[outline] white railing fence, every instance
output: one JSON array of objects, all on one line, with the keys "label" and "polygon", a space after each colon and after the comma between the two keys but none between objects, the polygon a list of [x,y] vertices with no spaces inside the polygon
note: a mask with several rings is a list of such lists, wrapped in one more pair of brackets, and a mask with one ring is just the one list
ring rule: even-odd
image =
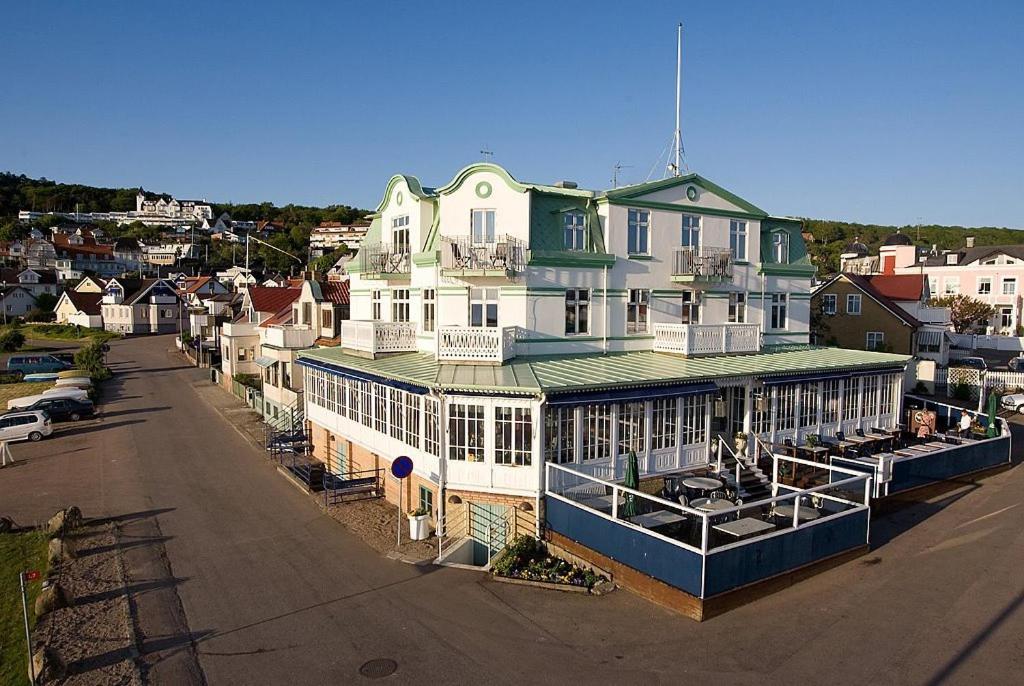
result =
[{"label": "white railing fence", "polygon": [[501,363],[515,356],[517,327],[477,327],[443,326],[438,328],[438,343],[437,358],[441,361],[471,361]]},{"label": "white railing fence", "polygon": [[756,352],[761,349],[761,337],[760,326],[756,324],[700,324],[655,323],[653,327],[654,339],[654,351],[659,352],[672,352],[687,355],[701,355]]},{"label": "white railing fence", "polygon": [[416,329],[415,324],[408,322],[383,322],[356,320],[343,320],[341,324],[341,345],[346,348],[373,354],[393,352],[403,352],[416,350]]}]

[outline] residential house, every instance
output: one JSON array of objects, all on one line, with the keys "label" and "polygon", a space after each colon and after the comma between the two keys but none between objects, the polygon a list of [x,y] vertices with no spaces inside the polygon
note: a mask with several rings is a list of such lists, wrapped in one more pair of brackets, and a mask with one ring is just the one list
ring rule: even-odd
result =
[{"label": "residential house", "polygon": [[221,326],[220,341],[222,370],[225,384],[229,384],[236,374],[261,375],[261,368],[256,363],[261,344],[260,324],[291,310],[291,303],[299,296],[300,288],[269,288],[258,286],[251,286],[244,291],[240,314],[233,320]]},{"label": "residential house", "polygon": [[239,266],[233,266],[225,270],[216,272],[215,278],[223,284],[233,290],[244,290],[250,286],[258,283],[256,278],[249,269]]},{"label": "residential house", "polygon": [[204,200],[179,200],[169,197],[158,196],[150,199],[140,187],[136,197],[136,214],[143,222],[147,219],[159,221],[169,219],[178,219],[200,221],[211,219],[214,213],[211,205]]},{"label": "residential house", "polygon": [[344,246],[353,252],[357,251],[370,225],[369,222],[359,222],[348,224],[340,222],[322,222],[316,227],[310,233],[310,249],[312,257],[318,257],[332,252]]},{"label": "residential house", "polygon": [[56,296],[60,289],[57,279],[57,274],[53,269],[9,268],[0,268],[0,281],[4,286],[14,284],[20,285],[32,294],[33,298],[38,298],[39,295],[46,294]]},{"label": "residential house", "polygon": [[[475,513],[540,533],[549,475],[622,481],[631,452],[637,455],[641,478],[704,469],[721,451],[748,460],[758,445],[872,427],[892,427],[898,420],[906,355],[808,346],[812,275],[799,220],[772,215],[695,173],[606,191],[585,190],[572,183],[522,183],[496,164],[470,165],[438,189],[425,187],[414,176],[394,175],[387,184],[355,261],[349,264],[351,319],[342,321],[340,346],[299,351],[298,364],[304,368],[305,412],[315,456],[337,472],[386,468],[398,455],[411,457],[414,472],[401,483],[405,507],[426,509],[447,532],[465,531],[486,563],[495,540],[482,540]],[[386,496],[397,503],[399,485],[387,480]]]},{"label": "residential house", "polygon": [[22,262],[25,257],[25,245],[18,239],[11,241],[0,241],[0,260],[4,263],[13,263],[17,264]]},{"label": "residential house", "polygon": [[7,285],[0,288],[0,307],[3,314],[3,319],[5,323],[12,317],[23,317],[35,307],[35,299],[31,292],[25,287],[20,285]]},{"label": "residential house", "polygon": [[814,337],[817,342],[851,349],[888,351],[930,359],[940,364],[947,364],[949,344],[946,334],[950,323],[950,309],[929,306],[930,292],[927,278],[920,274],[893,275],[866,275],[841,273],[821,285],[812,294],[812,310],[820,313],[814,325]]},{"label": "residential house", "polygon": [[143,254],[143,246],[136,238],[128,236],[117,237],[113,245],[113,251],[115,258],[123,264],[126,272],[138,272],[144,263]]},{"label": "residential house", "polygon": [[98,244],[91,233],[65,233],[55,229],[52,238],[52,243],[55,254],[55,261],[54,265],[62,280],[71,280],[80,278],[86,273],[93,273],[102,277],[119,276],[125,272],[125,266],[114,254],[114,246],[107,244]]},{"label": "residential house", "polygon": [[171,281],[164,279],[144,279],[112,278],[107,282],[101,301],[101,309],[104,330],[126,334],[169,333],[178,331],[183,317],[179,297]]},{"label": "residential house", "polygon": [[56,316],[56,323],[77,325],[88,328],[103,329],[102,304],[103,293],[69,289],[62,293],[54,309]]},{"label": "residential house", "polygon": [[106,286],[107,280],[91,275],[84,275],[72,289],[79,292],[98,293],[103,293]]}]

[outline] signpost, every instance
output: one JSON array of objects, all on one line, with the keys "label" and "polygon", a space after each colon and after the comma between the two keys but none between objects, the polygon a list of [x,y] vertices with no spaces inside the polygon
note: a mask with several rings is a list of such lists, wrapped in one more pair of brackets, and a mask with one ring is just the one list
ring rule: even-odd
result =
[{"label": "signpost", "polygon": [[401,541],[402,519],[402,494],[403,488],[401,482],[411,474],[413,469],[412,459],[407,456],[399,456],[391,464],[391,472],[394,477],[399,480],[398,511],[397,540],[397,544],[400,548]]},{"label": "signpost", "polygon": [[26,582],[40,579],[40,572],[37,570],[31,570],[19,573],[19,581],[21,596],[23,613],[24,627],[28,660],[30,682],[32,686],[36,686],[36,676],[34,671],[34,667],[31,644],[31,640],[27,602],[27,593]]},{"label": "signpost", "polygon": [[0,444],[0,467],[5,467],[14,464],[14,459],[6,441],[2,441]]}]

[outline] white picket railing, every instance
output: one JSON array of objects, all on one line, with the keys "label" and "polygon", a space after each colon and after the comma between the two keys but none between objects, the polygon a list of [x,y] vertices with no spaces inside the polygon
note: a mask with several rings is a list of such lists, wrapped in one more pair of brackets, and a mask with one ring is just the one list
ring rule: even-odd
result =
[{"label": "white picket railing", "polygon": [[437,360],[442,361],[470,361],[496,363],[502,363],[516,355],[516,327],[474,327],[444,326],[438,328],[438,341]]},{"label": "white picket railing", "polygon": [[703,355],[757,352],[761,347],[761,337],[760,326],[755,324],[715,324],[701,325],[662,323],[655,323],[653,327],[654,337],[654,351],[679,353],[685,355]]},{"label": "white picket railing", "polygon": [[373,354],[396,352],[416,351],[416,325],[409,322],[384,322],[353,320],[343,320],[341,328],[341,343],[342,347]]}]

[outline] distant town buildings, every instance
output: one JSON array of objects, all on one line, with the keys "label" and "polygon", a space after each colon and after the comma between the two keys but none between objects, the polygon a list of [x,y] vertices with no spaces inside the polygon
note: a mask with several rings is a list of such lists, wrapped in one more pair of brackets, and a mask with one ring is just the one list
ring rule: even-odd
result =
[{"label": "distant town buildings", "polygon": [[310,232],[310,251],[312,256],[317,257],[330,253],[344,246],[353,252],[357,251],[370,226],[369,222],[363,222],[347,224],[340,222],[322,222]]}]

